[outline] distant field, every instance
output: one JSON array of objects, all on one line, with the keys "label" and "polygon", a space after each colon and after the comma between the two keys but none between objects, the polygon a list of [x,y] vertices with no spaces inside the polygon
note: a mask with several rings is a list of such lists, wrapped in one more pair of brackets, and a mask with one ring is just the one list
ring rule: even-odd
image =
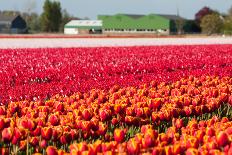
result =
[{"label": "distant field", "polygon": [[65,47],[63,48],[72,47],[89,47],[110,46],[144,46],[165,45],[197,45],[218,44],[232,44],[232,37],[198,37],[176,38],[58,38],[60,37],[54,38],[50,37],[50,38],[45,37],[39,38],[5,38],[2,36],[0,40],[0,47],[1,49],[12,48],[44,48]]},{"label": "distant field", "polygon": [[[72,155],[87,154],[91,155],[100,154],[126,154],[130,155],[183,154],[192,155],[215,154],[232,155],[232,38],[212,37],[194,37],[190,38],[5,38],[0,39],[0,155],[18,154],[55,155],[68,154]],[[114,47],[99,47],[101,46],[116,46]]]}]

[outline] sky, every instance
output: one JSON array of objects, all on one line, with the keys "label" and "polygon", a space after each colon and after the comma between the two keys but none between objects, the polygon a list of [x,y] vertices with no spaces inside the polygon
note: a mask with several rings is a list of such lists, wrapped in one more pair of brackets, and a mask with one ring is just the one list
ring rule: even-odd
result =
[{"label": "sky", "polygon": [[[73,16],[82,18],[87,17],[91,19],[97,19],[97,15],[103,14],[106,15],[110,15],[119,13],[136,14],[148,14],[152,13],[163,14],[177,14],[177,10],[179,10],[179,15],[188,19],[193,19],[196,12],[202,8],[202,7],[207,6],[218,11],[222,13],[227,13],[229,9],[232,5],[232,0],[60,0],[62,9],[65,9]],[[40,14],[42,12],[44,0],[0,0],[0,10],[8,10],[27,11],[36,12]]]}]

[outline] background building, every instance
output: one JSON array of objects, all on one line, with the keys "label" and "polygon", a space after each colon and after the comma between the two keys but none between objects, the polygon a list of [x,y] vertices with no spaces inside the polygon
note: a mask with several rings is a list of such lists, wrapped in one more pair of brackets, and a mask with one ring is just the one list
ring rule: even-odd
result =
[{"label": "background building", "polygon": [[0,33],[10,33],[14,34],[25,33],[27,32],[27,25],[24,19],[19,15],[5,15],[0,13]]},{"label": "background building", "polygon": [[179,32],[177,31],[182,31],[181,29],[183,26],[185,19],[175,15],[162,15],[156,14],[142,15],[122,14],[111,15],[99,15],[97,19],[102,20],[103,24],[102,31],[103,29],[103,33],[148,33],[167,34],[171,34]]},{"label": "background building", "polygon": [[67,34],[90,34],[101,33],[102,31],[102,21],[100,20],[71,20],[71,21],[66,24],[65,23],[64,29],[64,33]]}]

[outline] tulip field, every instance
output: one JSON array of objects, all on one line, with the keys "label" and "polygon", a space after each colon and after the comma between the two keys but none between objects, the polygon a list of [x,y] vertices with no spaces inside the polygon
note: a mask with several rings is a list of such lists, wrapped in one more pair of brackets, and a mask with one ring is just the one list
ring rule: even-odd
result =
[{"label": "tulip field", "polygon": [[95,155],[99,154],[114,155],[122,154],[137,155],[143,154],[154,155],[232,155],[232,45],[225,44],[223,45],[182,45],[102,47],[56,48],[28,48],[0,49],[0,155],[7,155],[46,155],[64,155],[68,154],[75,155]]}]

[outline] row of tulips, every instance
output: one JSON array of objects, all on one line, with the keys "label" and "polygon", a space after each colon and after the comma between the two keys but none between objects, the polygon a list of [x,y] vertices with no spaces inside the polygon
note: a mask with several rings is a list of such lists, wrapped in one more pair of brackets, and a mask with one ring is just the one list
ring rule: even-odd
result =
[{"label": "row of tulips", "polygon": [[[232,121],[225,117],[221,119],[215,116],[211,119],[198,121],[194,119],[190,120],[185,126],[182,119],[173,119],[172,126],[168,128],[166,133],[158,133],[158,131],[154,129],[152,125],[145,125],[141,127],[141,132],[137,134],[132,138],[131,137],[128,141],[124,141],[125,137],[125,132],[121,129],[114,129],[114,140],[108,142],[104,142],[98,139],[96,142],[92,143],[81,142],[72,144],[69,146],[70,150],[70,154],[75,155],[83,154],[94,155],[99,153],[106,154],[141,154],[164,155],[174,155],[178,154],[195,155],[228,155],[232,154]],[[59,150],[54,146],[50,146],[46,148],[47,155],[65,154],[65,151]]]},{"label": "row of tulips", "polygon": [[31,100],[49,98],[58,93],[62,95],[69,95],[79,91],[86,92],[94,88],[107,90],[115,84],[122,86],[136,86],[154,80],[159,82],[166,81],[175,81],[181,78],[191,75],[197,76],[206,75],[231,76],[232,70],[232,45],[206,45],[198,46],[167,46],[145,47],[110,47],[88,48],[61,48],[39,49],[0,49],[0,97],[0,101],[3,105],[10,101]]},{"label": "row of tulips", "polygon": [[[48,144],[58,148],[63,148],[64,151],[72,150],[70,144],[85,141],[92,144],[104,142],[106,148],[111,148],[111,142],[116,141],[115,145],[126,140],[129,146],[139,145],[132,140],[139,133],[150,133],[148,131],[144,131],[146,127],[152,127],[152,132],[156,135],[153,139],[157,139],[157,135],[165,131],[169,131],[168,127],[172,124],[179,129],[184,125],[183,121],[187,118],[195,117],[199,120],[207,119],[214,115],[220,117],[225,116],[230,119],[232,115],[232,77],[227,77],[205,76],[197,77],[189,76],[178,81],[170,83],[164,82],[160,83],[153,81],[148,84],[144,84],[138,87],[124,87],[114,86],[108,90],[92,89],[91,91],[84,93],[77,92],[70,96],[56,95],[47,100],[27,101],[11,102],[6,105],[0,107],[0,119],[1,147],[9,149],[9,151],[14,153],[21,152],[44,152]],[[171,124],[172,118],[183,118],[183,120],[176,119]],[[152,144],[146,144],[147,148],[149,146]],[[154,135],[147,135],[148,138]],[[103,148],[103,152],[108,151]],[[137,152],[128,152],[132,154]]]}]

